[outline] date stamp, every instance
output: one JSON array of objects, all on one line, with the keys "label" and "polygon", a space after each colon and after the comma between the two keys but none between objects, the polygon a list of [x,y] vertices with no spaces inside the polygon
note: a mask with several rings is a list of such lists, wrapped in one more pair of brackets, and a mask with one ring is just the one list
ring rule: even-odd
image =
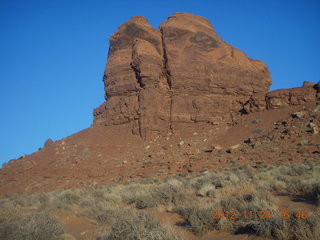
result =
[{"label": "date stamp", "polygon": [[305,210],[301,210],[294,212],[289,212],[288,210],[270,211],[238,211],[234,210],[226,211],[219,210],[216,210],[212,211],[212,219],[220,219],[224,218],[228,219],[237,220],[241,219],[246,220],[261,219],[261,220],[269,218],[278,218],[287,220],[288,219],[304,219],[308,218],[308,212]]}]

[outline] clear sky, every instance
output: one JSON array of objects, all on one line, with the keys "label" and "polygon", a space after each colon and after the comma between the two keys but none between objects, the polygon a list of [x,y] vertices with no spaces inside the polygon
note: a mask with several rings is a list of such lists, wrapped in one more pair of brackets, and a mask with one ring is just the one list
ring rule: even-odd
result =
[{"label": "clear sky", "polygon": [[299,86],[305,81],[319,82],[320,78],[320,0],[207,0],[185,1],[163,0],[159,1],[121,0],[114,1],[96,0],[0,0],[0,147],[0,163],[31,153],[42,147],[46,139],[51,138],[57,140],[90,126],[93,118],[92,111],[104,101],[102,79],[109,46],[108,37],[123,23],[133,16],[141,15],[146,17],[155,28],[175,12],[186,12],[203,16],[210,20],[218,34],[228,43],[246,52],[248,56],[264,61],[271,71],[273,83],[271,90]]}]

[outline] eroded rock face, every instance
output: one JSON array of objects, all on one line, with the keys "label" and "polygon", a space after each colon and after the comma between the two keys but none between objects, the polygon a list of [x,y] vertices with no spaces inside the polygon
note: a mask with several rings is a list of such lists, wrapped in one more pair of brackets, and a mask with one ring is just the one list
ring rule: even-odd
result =
[{"label": "eroded rock face", "polygon": [[307,102],[319,99],[319,91],[318,87],[319,83],[317,84],[309,83],[305,84],[301,87],[286,89],[277,90],[264,94],[254,94],[248,101],[244,106],[244,110],[246,113],[253,112],[257,112],[265,110],[269,110],[281,108],[290,106],[301,105],[308,103]]},{"label": "eroded rock face", "polygon": [[105,72],[104,78],[105,88],[105,96],[107,101],[94,111],[95,122],[109,125],[128,124],[133,133],[146,137],[148,131],[167,131],[169,122],[169,101],[167,80],[164,71],[163,51],[161,34],[150,25],[144,17],[134,17],[120,27],[110,38],[110,46],[107,66]]},{"label": "eroded rock face", "polygon": [[239,113],[245,103],[254,95],[265,95],[271,83],[269,71],[263,62],[248,58],[245,53],[227,44],[217,35],[209,21],[203,17],[182,13],[176,13],[159,26],[159,30],[154,29],[144,17],[134,17],[120,27],[110,38],[110,46],[108,60],[104,77],[106,102],[94,111],[94,124],[117,125],[126,123],[133,134],[139,134],[144,138],[148,138],[155,134],[171,132],[183,128],[185,124],[218,124],[222,121],[231,122],[233,116]]}]

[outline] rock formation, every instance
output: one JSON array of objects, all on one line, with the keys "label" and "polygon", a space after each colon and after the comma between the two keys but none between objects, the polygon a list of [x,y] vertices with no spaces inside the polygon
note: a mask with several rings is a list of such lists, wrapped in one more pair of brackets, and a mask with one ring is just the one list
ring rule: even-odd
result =
[{"label": "rock formation", "polygon": [[265,94],[271,83],[269,72],[264,63],[248,58],[246,54],[224,42],[216,33],[208,20],[202,17],[181,13],[176,13],[160,25],[159,30],[155,30],[144,17],[134,17],[120,27],[110,38],[110,46],[108,60],[104,77],[106,102],[94,111],[94,122],[109,125],[128,124],[134,134],[140,134],[144,139],[155,134],[167,133],[186,126],[191,123],[206,123],[217,124],[221,121],[232,122],[232,116],[238,113],[244,103],[248,101],[253,94]]},{"label": "rock formation", "polygon": [[127,124],[133,134],[137,134],[145,139],[157,135],[177,131],[196,124],[208,124],[231,123],[237,114],[276,108],[284,105],[299,104],[315,97],[317,91],[311,86],[306,86],[302,88],[276,91],[267,94],[271,81],[269,71],[263,62],[248,58],[245,53],[224,42],[217,34],[208,20],[202,17],[184,13],[176,13],[161,24],[158,30],[154,29],[144,17],[134,17],[120,27],[110,38],[110,46],[108,60],[104,76],[106,102],[94,110],[94,124],[113,125]]},{"label": "rock formation", "polygon": [[244,105],[243,112],[247,113],[251,112],[255,112],[274,109],[291,106],[299,105],[303,105],[312,100],[320,99],[319,83],[315,84],[309,82],[307,83],[305,82],[303,86],[295,88],[287,89],[276,90],[265,94],[256,94],[251,97]]}]

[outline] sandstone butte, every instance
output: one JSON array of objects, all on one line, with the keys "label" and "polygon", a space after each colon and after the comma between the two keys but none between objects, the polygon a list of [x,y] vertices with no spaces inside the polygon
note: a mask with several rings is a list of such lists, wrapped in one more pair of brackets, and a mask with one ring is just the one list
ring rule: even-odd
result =
[{"label": "sandstone butte", "polygon": [[208,124],[231,123],[238,114],[276,108],[286,105],[296,105],[316,98],[317,90],[311,86],[268,93],[271,82],[269,71],[264,63],[258,60],[248,58],[245,53],[229,45],[219,37],[208,20],[202,17],[184,13],[176,13],[161,24],[158,30],[154,29],[144,17],[134,17],[120,27],[110,38],[110,46],[107,66],[104,73],[105,94],[106,102],[94,110],[94,124],[102,124],[108,126],[123,124],[128,124],[133,134],[140,135],[143,139],[153,138],[159,134],[179,131],[197,124]]},{"label": "sandstone butte", "polygon": [[[123,181],[136,176],[141,176],[139,168],[139,159],[149,147],[155,153],[164,150],[150,147],[150,142],[162,136],[172,136],[179,140],[184,136],[221,126],[233,126],[241,116],[304,105],[319,100],[319,84],[305,83],[303,87],[267,92],[271,83],[269,70],[263,62],[250,58],[243,52],[223,41],[217,34],[209,21],[202,17],[184,13],[176,13],[161,24],[158,30],[152,27],[144,17],[134,17],[122,25],[118,29],[110,38],[110,45],[107,63],[103,79],[106,101],[94,110],[94,121],[91,127],[59,141],[51,142],[37,152],[14,161],[0,171],[0,176],[8,183],[1,187],[1,192],[8,192],[13,184],[21,186],[18,191],[41,191],[44,185],[50,185],[50,180],[59,176],[69,181],[70,185],[75,184],[74,178],[86,181],[90,178],[97,182],[104,176],[108,179],[115,179],[121,172]],[[123,164],[134,160],[137,164],[131,166],[129,171]],[[127,159],[121,163],[112,163],[110,159]],[[58,187],[58,182],[52,180],[52,184]],[[172,160],[178,163],[178,158]]]}]

